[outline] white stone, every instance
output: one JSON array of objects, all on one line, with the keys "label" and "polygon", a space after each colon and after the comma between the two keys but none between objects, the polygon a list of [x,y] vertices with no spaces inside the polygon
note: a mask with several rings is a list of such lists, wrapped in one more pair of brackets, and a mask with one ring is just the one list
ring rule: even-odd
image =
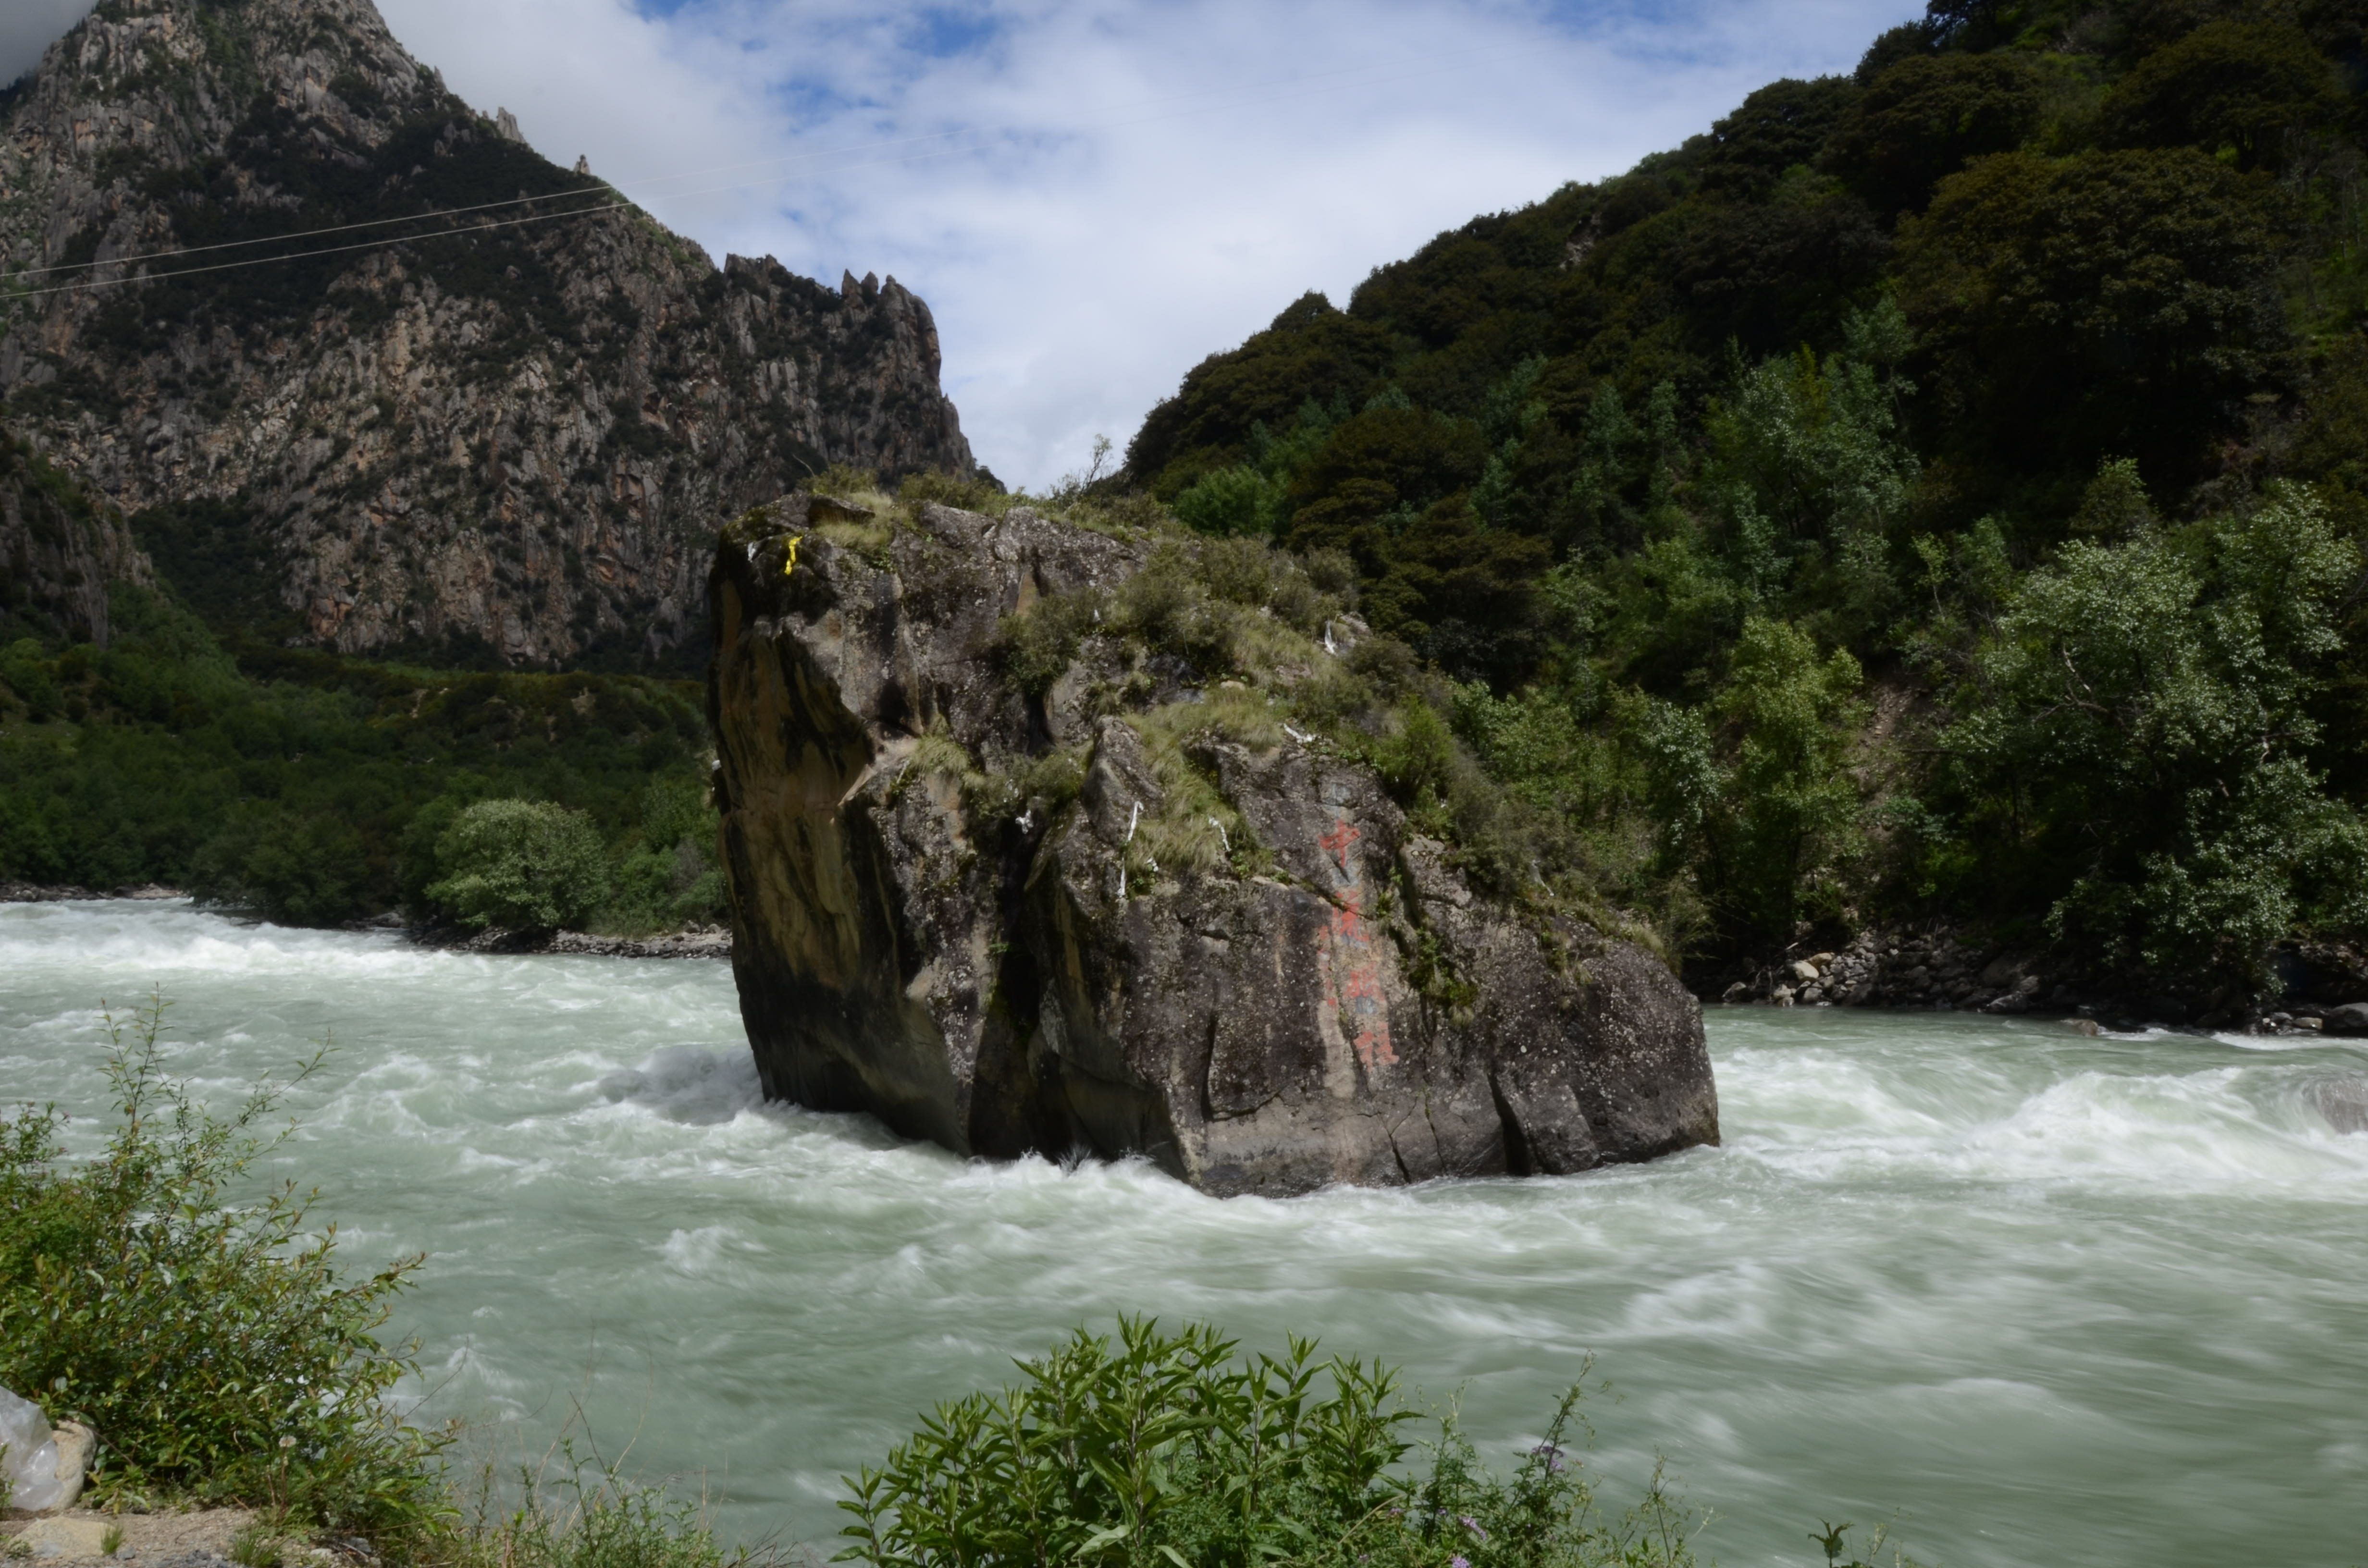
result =
[{"label": "white stone", "polygon": [[17,1548],[36,1559],[97,1559],[105,1557],[105,1536],[111,1526],[108,1520],[53,1517],[33,1521],[17,1538]]}]

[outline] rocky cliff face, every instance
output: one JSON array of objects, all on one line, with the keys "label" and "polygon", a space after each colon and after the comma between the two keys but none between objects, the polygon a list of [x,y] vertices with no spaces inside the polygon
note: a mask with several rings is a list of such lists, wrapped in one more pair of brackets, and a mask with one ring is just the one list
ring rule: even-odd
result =
[{"label": "rocky cliff face", "polygon": [[[106,0],[0,102],[1,388],[16,423],[51,456],[165,531],[194,503],[301,638],[347,652],[484,650],[507,663],[677,664],[704,631],[699,595],[714,520],[780,492],[831,460],[892,472],[972,470],[972,457],[939,382],[939,343],[927,306],[892,279],[822,287],[764,259],[728,258],[723,267],[634,211],[588,176],[560,170],[461,101],[398,46],[368,0]],[[177,269],[383,240],[372,248],[166,278]],[[376,223],[320,240],[245,244],[305,230]]]},{"label": "rocky cliff face", "polygon": [[153,580],[152,567],[120,517],[97,506],[69,480],[0,427],[0,643],[23,635],[107,646],[109,635],[108,584],[120,580],[145,585]]},{"label": "rocky cliff face", "polygon": [[999,517],[932,506],[902,521],[796,494],[727,528],[710,586],[715,651],[710,690],[742,1008],[768,1093],[817,1108],[873,1111],[900,1131],[980,1156],[1141,1153],[1210,1192],[1292,1193],[1336,1182],[1396,1184],[1448,1176],[1577,1171],[1717,1140],[1715,1096],[1697,1006],[1656,959],[1577,924],[1483,897],[1441,843],[1416,830],[1370,767],[1283,720],[1292,695],[1350,678],[1330,664],[1360,629],[1315,598],[1295,567],[1242,542],[1202,545],[1070,527],[1018,508]]}]

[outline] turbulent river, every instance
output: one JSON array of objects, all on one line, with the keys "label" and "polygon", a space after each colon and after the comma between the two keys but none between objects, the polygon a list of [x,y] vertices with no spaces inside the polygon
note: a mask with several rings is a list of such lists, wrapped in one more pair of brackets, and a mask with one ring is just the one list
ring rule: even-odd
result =
[{"label": "turbulent river", "polygon": [[1420,1402],[1457,1407],[1485,1452],[1508,1459],[1591,1356],[1612,1392],[1590,1401],[1599,1466],[1622,1494],[1663,1455],[1691,1503],[1717,1510],[1701,1548],[1728,1565],[1815,1562],[1814,1521],[1902,1519],[1913,1554],[1942,1564],[2329,1565],[2368,1562],[2368,1134],[2338,1131],[2368,1098],[2362,1042],[2081,1037],[2060,1025],[1946,1016],[1712,1010],[1725,1147],[1573,1178],[1216,1202],[1139,1165],[974,1165],[892,1138],[871,1120],[761,1105],[724,964],[430,953],[386,937],[244,926],[174,904],[0,905],[0,1097],[103,1112],[101,999],[123,1013],[154,987],[169,999],[174,1070],[218,1098],[334,1033],[336,1053],[290,1103],[302,1123],[274,1170],[319,1187],[350,1267],[418,1250],[429,1258],[396,1324],[420,1339],[424,1412],[469,1418],[492,1450],[536,1454],[575,1414],[633,1471],[720,1492],[723,1533],[829,1545],[837,1476],[881,1453],[933,1401],[1008,1380],[1010,1359],[1125,1311],[1214,1321],[1262,1349],[1295,1330],[1398,1364]]}]

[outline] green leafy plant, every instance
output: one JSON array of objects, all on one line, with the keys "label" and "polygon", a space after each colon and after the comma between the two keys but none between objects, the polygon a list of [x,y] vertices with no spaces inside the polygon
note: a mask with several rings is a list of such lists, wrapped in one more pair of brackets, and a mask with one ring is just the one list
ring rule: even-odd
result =
[{"label": "green leafy plant", "polygon": [[424,1527],[438,1506],[433,1462],[443,1437],[396,1422],[382,1399],[411,1366],[407,1346],[385,1346],[374,1336],[419,1258],[403,1259],[357,1279],[336,1267],[336,1228],[312,1229],[311,1194],[290,1185],[256,1191],[247,1172],[281,1141],[261,1131],[284,1095],[318,1067],[317,1054],[282,1083],[258,1082],[229,1115],[215,1116],[164,1071],[164,1001],[154,998],[124,1024],[109,1014],[106,1071],[119,1119],[102,1150],[85,1162],[69,1159],[61,1137],[65,1119],[54,1109],[23,1108],[0,1119],[0,1385],[40,1391],[48,1409],[87,1421],[106,1440],[96,1494],[100,1502],[180,1494],[267,1505],[290,1519],[381,1531]]},{"label": "green leafy plant", "polygon": [[1688,1517],[1656,1481],[1641,1506],[1612,1522],[1602,1517],[1578,1460],[1564,1447],[1578,1394],[1565,1396],[1543,1444],[1530,1450],[1508,1480],[1488,1474],[1452,1421],[1443,1424],[1425,1476],[1395,1473],[1410,1447],[1398,1431],[1415,1414],[1395,1406],[1395,1375],[1377,1365],[1337,1358],[1318,1364],[1313,1342],[1293,1337],[1285,1355],[1235,1358],[1236,1344],[1203,1324],[1164,1335],[1150,1320],[1121,1318],[1115,1338],[1078,1331],[1042,1359],[1020,1362],[1023,1383],[943,1405],[879,1468],[850,1479],[848,1547],[839,1557],[888,1568],[1048,1568],[1056,1563],[1126,1564],[1126,1568],[1243,1568],[1273,1562],[1478,1568],[1675,1568],[1691,1562]]}]

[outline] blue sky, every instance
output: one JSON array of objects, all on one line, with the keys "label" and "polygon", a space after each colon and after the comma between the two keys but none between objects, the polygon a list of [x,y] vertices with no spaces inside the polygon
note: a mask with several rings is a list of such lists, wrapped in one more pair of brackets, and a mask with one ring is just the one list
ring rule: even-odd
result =
[{"label": "blue sky", "polygon": [[[537,148],[564,165],[585,153],[595,170],[712,253],[773,254],[792,269],[835,282],[843,268],[893,275],[928,301],[940,330],[947,383],[979,456],[1008,483],[1041,485],[1084,463],[1097,432],[1124,444],[1145,411],[1203,356],[1238,342],[1309,288],[1342,301],[1366,272],[1473,216],[1540,199],[1566,180],[1601,177],[1701,130],[1766,80],[1850,69],[1876,32],[1922,12],[1917,0],[1687,0],[1667,5],[1475,0],[378,0],[397,38],[480,108],[510,108]],[[52,33],[83,6],[74,0],[6,0],[0,10],[30,9]],[[0,29],[0,69],[22,45]]]}]

